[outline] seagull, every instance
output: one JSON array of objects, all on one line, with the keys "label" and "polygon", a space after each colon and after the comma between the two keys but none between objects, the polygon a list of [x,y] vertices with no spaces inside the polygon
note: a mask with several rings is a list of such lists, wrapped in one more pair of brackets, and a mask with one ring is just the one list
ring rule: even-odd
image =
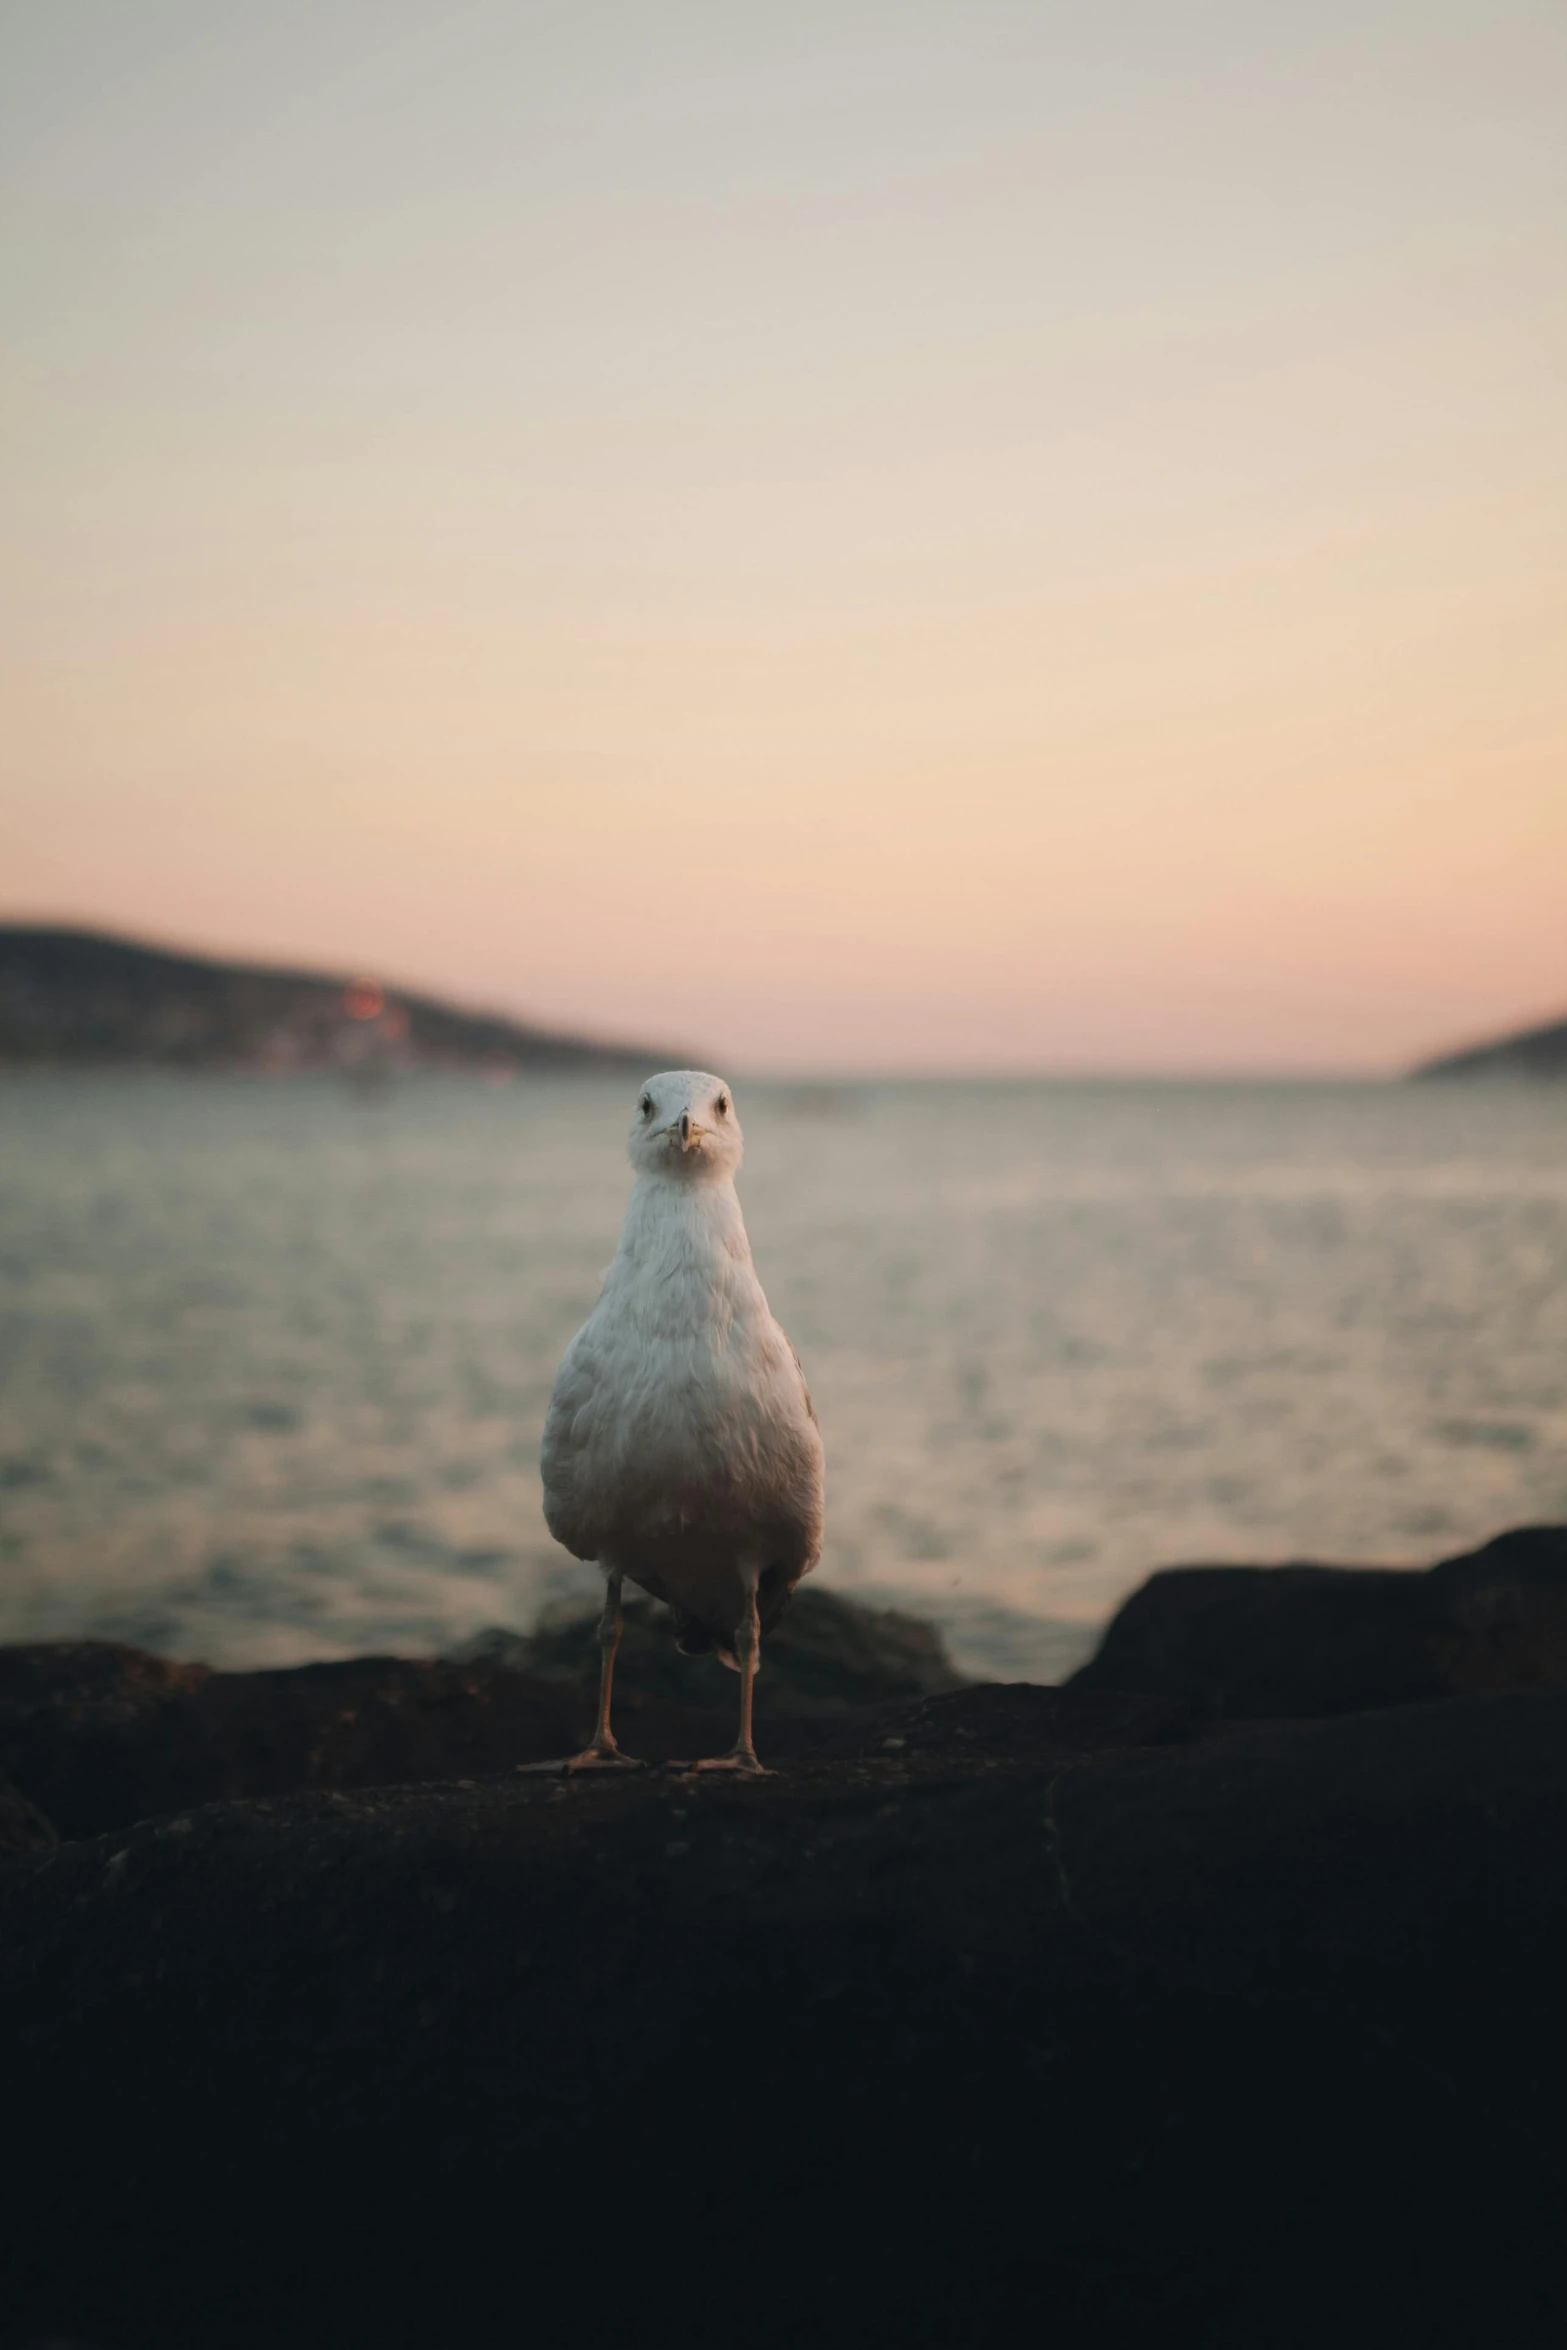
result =
[{"label": "seagull", "polygon": [[670,1607],[682,1651],[713,1650],[741,1676],[739,1733],[732,1751],[697,1763],[696,1769],[765,1776],[752,1740],[752,1700],[761,1636],[780,1620],[795,1587],[820,1557],[823,1521],[823,1449],[798,1354],[771,1313],[756,1274],[735,1183],[744,1143],[730,1085],[710,1073],[679,1069],[654,1076],[641,1089],[627,1147],[636,1178],[618,1248],[597,1304],[561,1360],[546,1423],[541,1461],[546,1523],[563,1547],[605,1572],[598,1720],[591,1745],[560,1767],[572,1772],[641,1768],[614,1740],[609,1715],[626,1577]]}]

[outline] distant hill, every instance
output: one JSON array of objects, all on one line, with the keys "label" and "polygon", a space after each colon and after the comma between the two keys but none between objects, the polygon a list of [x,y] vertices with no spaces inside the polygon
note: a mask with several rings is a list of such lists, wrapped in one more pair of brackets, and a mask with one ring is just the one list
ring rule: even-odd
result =
[{"label": "distant hill", "polygon": [[560,1035],[494,1016],[465,1014],[432,998],[367,979],[274,968],[170,952],[87,930],[0,924],[0,1064],[149,1064],[191,1069],[322,1070],[381,1072],[418,1068],[642,1072],[680,1058],[665,1051]]},{"label": "distant hill", "polygon": [[1567,1079],[1567,1019],[1512,1034],[1504,1038],[1438,1057],[1418,1067],[1412,1074],[1420,1079],[1480,1076],[1517,1076],[1539,1079]]}]

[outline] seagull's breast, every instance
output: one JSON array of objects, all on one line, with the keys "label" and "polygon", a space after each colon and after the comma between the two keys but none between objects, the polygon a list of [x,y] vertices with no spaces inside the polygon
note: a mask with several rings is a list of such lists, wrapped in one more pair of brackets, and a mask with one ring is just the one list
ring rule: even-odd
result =
[{"label": "seagull's breast", "polygon": [[698,1544],[732,1553],[739,1547],[790,1556],[796,1574],[814,1559],[820,1543],[822,1467],[820,1438],[796,1355],[770,1311],[749,1262],[729,1252],[712,1265],[633,1264],[614,1277],[562,1363],[546,1427],[543,1461],[546,1517],[552,1532],[579,1556],[651,1560]]}]

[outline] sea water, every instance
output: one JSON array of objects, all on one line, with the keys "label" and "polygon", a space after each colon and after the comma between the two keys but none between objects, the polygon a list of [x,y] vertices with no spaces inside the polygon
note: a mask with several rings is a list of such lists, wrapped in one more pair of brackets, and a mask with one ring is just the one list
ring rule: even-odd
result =
[{"label": "sea water", "polygon": [[[828,1533],[821,1575],[841,1592],[933,1616],[971,1670],[1048,1680],[1072,1665],[1121,1596],[1161,1562],[1315,1559],[1425,1562],[1522,1521],[1567,1517],[1567,1090],[1498,1085],[927,1084],[740,1087],[749,1150],[741,1190],[762,1281],[805,1361],[828,1448]],[[542,1523],[537,1448],[555,1367],[611,1256],[630,1179],[621,1148],[636,1088],[618,1080],[411,1078],[359,1093],[335,1081],[0,1075],[0,1640],[102,1634],[228,1665],[449,1647],[487,1625],[527,1626],[544,1606],[597,1597],[597,1579],[552,1544]]]}]

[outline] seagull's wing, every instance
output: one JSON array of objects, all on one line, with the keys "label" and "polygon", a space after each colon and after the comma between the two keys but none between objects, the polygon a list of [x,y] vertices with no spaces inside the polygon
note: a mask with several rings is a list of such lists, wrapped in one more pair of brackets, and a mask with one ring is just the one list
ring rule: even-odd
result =
[{"label": "seagull's wing", "polygon": [[541,1451],[545,1520],[553,1536],[577,1556],[585,1559],[597,1556],[598,1532],[591,1511],[593,1481],[589,1458],[592,1437],[598,1416],[599,1354],[590,1320],[575,1336],[561,1362],[547,1414]]},{"label": "seagull's wing", "polygon": [[784,1332],[785,1342],[794,1361],[800,1380],[800,1384],[807,1415],[813,1423],[819,1425],[799,1354],[792,1341]]}]

